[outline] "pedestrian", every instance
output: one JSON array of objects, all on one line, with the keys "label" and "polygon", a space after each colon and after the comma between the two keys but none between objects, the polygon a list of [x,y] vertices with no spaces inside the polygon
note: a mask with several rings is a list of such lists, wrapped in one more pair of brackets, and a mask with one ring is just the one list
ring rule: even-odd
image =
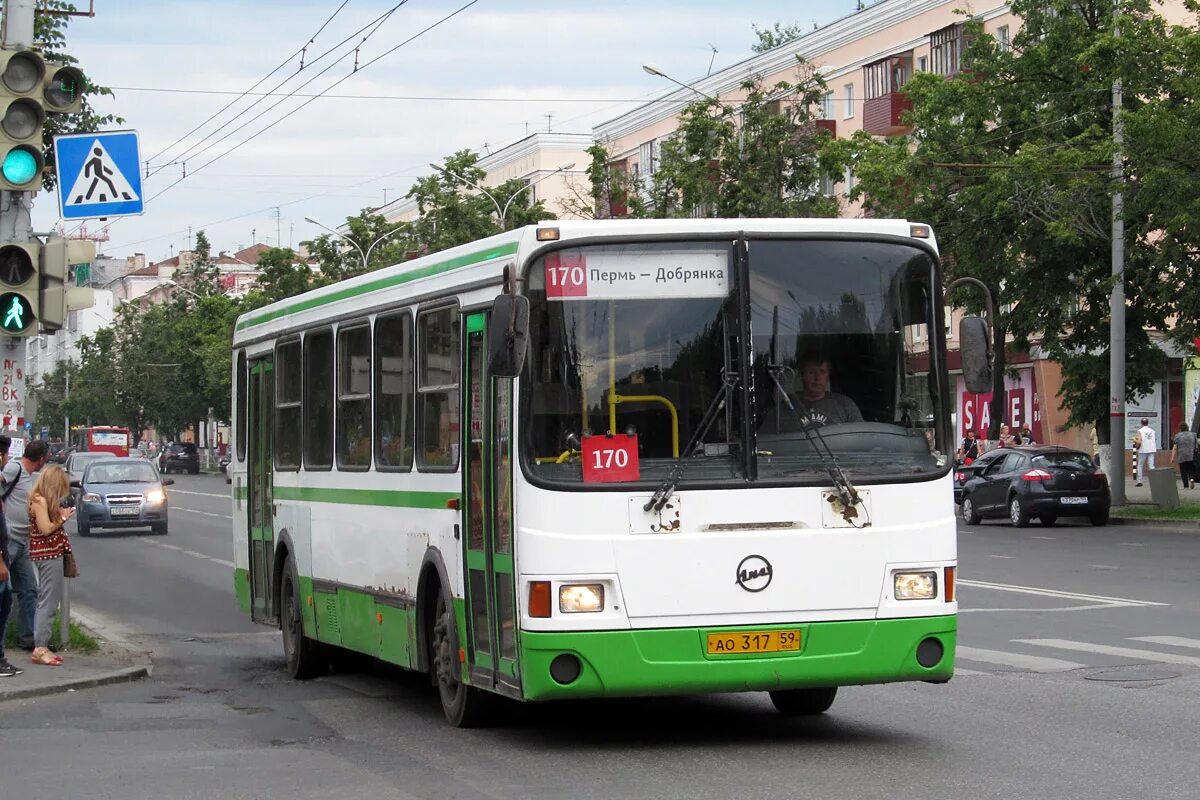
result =
[{"label": "pedestrian", "polygon": [[966,432],[966,436],[962,442],[956,455],[959,464],[970,465],[979,455],[979,442],[975,430],[971,429]]},{"label": "pedestrian", "polygon": [[998,439],[998,447],[1010,447],[1014,445],[1014,439],[1007,424],[1002,423],[1000,427]]},{"label": "pedestrian", "polygon": [[1142,418],[1140,427],[1137,432],[1137,446],[1139,454],[1136,486],[1142,486],[1145,472],[1155,468],[1155,453],[1157,452],[1156,433],[1149,425],[1147,418]]},{"label": "pedestrian", "polygon": [[48,448],[44,442],[36,440],[27,444],[22,457],[8,462],[0,473],[0,498],[3,502],[3,511],[8,534],[8,567],[15,603],[15,619],[18,646],[24,650],[32,650],[34,646],[34,629],[37,600],[37,572],[29,558],[29,537],[30,527],[27,506],[29,494],[35,480],[35,475],[44,465],[48,455]]},{"label": "pedestrian", "polygon": [[1015,443],[1028,446],[1036,443],[1029,423],[1025,422],[1021,426],[1019,431],[1014,438]]},{"label": "pedestrian", "polygon": [[[13,601],[12,587],[7,565],[8,557],[8,536],[2,512],[0,515],[0,677],[12,677],[23,673],[22,669],[16,667],[7,660],[4,647],[6,638],[8,619],[10,615]],[[0,472],[6,463],[8,451],[12,439],[6,435],[0,435]]]},{"label": "pedestrian", "polygon": [[1180,423],[1179,431],[1173,438],[1172,456],[1179,469],[1183,488],[1192,488],[1195,483],[1194,457],[1197,441],[1196,433],[1189,430],[1187,423]]},{"label": "pedestrian", "polygon": [[35,646],[32,652],[32,663],[53,666],[60,665],[64,659],[49,649],[52,624],[61,599],[64,582],[64,557],[72,551],[64,525],[74,514],[74,507],[63,507],[63,501],[70,497],[70,486],[67,474],[61,467],[52,464],[43,470],[29,493],[27,513],[30,525],[29,558],[36,564],[38,573],[38,598],[35,621]]},{"label": "pedestrian", "polygon": [[1090,431],[1090,437],[1092,457],[1093,462],[1098,468],[1101,462],[1100,457],[1100,449],[1097,426],[1093,425]]}]

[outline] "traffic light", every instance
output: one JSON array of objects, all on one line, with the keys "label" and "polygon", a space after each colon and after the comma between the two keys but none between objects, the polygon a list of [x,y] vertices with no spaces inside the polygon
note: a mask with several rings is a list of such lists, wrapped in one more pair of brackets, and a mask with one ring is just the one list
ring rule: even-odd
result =
[{"label": "traffic light", "polygon": [[40,242],[0,242],[0,333],[11,336],[33,335],[37,333],[39,290]]},{"label": "traffic light", "polygon": [[18,49],[0,51],[0,167],[0,188],[16,191],[37,191],[40,187],[45,164],[43,152],[43,130],[46,114],[43,104],[46,74],[46,64],[41,55],[32,50]]},{"label": "traffic light", "polygon": [[95,257],[95,243],[89,240],[50,238],[41,249],[38,313],[41,330],[46,333],[56,331],[64,327],[67,312],[74,309],[68,301],[69,288],[67,283],[72,267],[91,264]]},{"label": "traffic light", "polygon": [[42,97],[46,113],[74,113],[81,110],[85,80],[83,73],[76,67],[64,63],[46,62],[46,74],[42,89]]}]

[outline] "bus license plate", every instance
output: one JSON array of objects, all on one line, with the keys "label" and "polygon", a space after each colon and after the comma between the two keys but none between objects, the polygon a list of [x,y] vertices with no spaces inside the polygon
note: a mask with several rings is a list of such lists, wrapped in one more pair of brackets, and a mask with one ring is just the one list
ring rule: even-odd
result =
[{"label": "bus license plate", "polygon": [[707,653],[711,655],[750,653],[764,653],[788,651],[798,651],[801,646],[801,629],[786,629],[782,630],[720,632],[707,634]]},{"label": "bus license plate", "polygon": [[140,508],[136,507],[112,507],[110,510],[111,515],[115,517],[118,516],[137,516],[140,512]]},{"label": "bus license plate", "polygon": [[1065,505],[1086,505],[1088,501],[1086,497],[1060,497],[1060,502]]}]

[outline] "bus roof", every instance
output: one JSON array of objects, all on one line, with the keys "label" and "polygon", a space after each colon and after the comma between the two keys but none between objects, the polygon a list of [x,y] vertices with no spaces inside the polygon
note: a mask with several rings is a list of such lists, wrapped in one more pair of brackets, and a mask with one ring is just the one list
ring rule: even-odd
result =
[{"label": "bus roof", "polygon": [[[238,317],[232,342],[235,348],[252,341],[283,335],[297,328],[318,324],[323,318],[341,316],[351,310],[366,314],[385,295],[368,296],[404,285],[407,302],[432,294],[454,293],[455,288],[476,288],[501,282],[504,267],[544,243],[537,241],[536,230],[543,228],[557,228],[559,237],[545,245],[591,238],[686,235],[736,236],[742,233],[819,234],[912,237],[915,223],[894,219],[790,218],[738,219],[553,220],[516,229],[378,270],[276,302]],[[928,235],[923,240],[934,246],[933,233],[926,228]]]}]

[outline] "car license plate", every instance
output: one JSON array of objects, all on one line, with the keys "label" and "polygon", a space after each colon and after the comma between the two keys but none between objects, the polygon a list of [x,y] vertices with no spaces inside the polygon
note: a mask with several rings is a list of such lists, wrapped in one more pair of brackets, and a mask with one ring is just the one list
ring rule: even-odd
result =
[{"label": "car license plate", "polygon": [[122,516],[138,516],[140,513],[140,507],[111,507],[110,512],[111,516],[115,517]]},{"label": "car license plate", "polygon": [[1063,497],[1059,499],[1062,505],[1086,505],[1089,499],[1085,497]]},{"label": "car license plate", "polygon": [[801,629],[786,629],[784,630],[749,631],[735,631],[711,633],[707,634],[707,653],[711,655],[738,653],[764,653],[788,651],[798,651],[801,646]]}]

